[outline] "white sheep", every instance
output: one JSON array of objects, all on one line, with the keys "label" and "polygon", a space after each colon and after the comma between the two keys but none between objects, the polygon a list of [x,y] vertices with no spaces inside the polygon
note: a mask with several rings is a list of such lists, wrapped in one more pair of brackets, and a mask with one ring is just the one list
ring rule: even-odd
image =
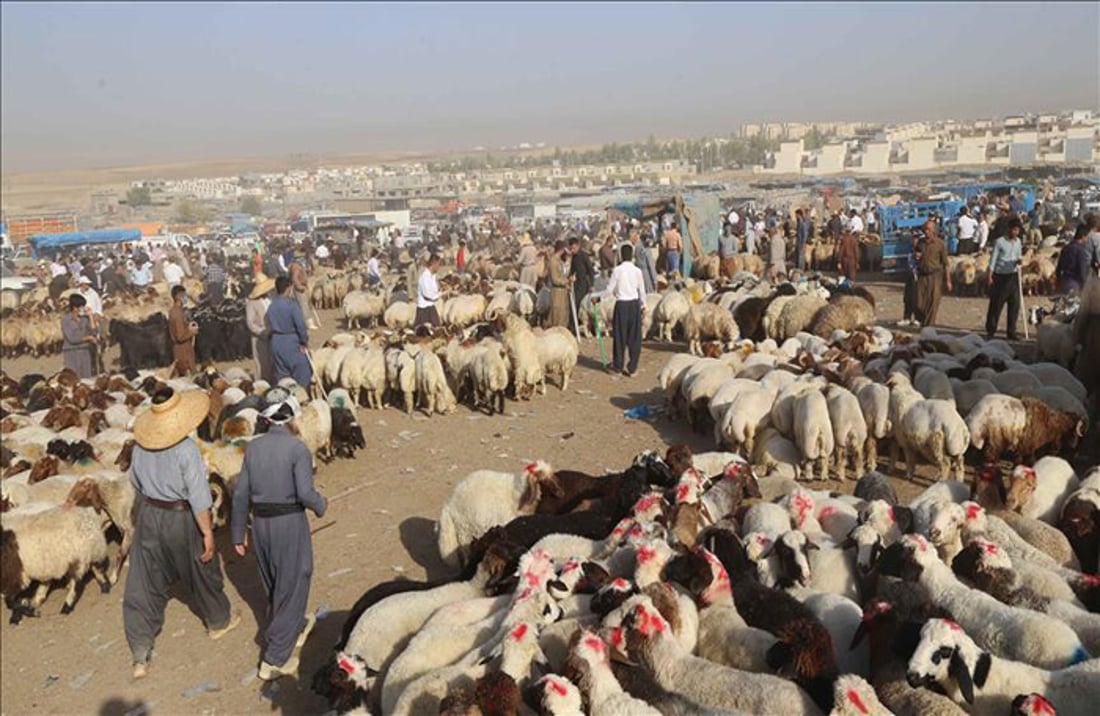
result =
[{"label": "white sheep", "polygon": [[538,353],[537,340],[532,330],[525,320],[512,314],[504,316],[505,326],[501,339],[505,347],[509,358],[514,393],[517,399],[529,399],[536,389],[543,384],[544,376]]},{"label": "white sheep", "polygon": [[980,647],[975,639],[957,623],[942,619],[931,619],[921,628],[921,640],[908,663],[907,678],[911,684],[939,684],[956,703],[972,705],[975,713],[1006,713],[1017,694],[1037,693],[1047,698],[1060,715],[1087,716],[1095,712],[1096,696],[1100,691],[1100,670],[1094,662],[1050,670],[999,656]]},{"label": "white sheep", "polygon": [[378,409],[382,408],[382,396],[386,386],[385,356],[382,350],[372,345],[366,348],[355,348],[345,356],[340,365],[339,378],[339,385],[348,390],[351,398],[351,409],[361,405],[362,393],[366,394],[367,407]]},{"label": "white sheep", "polygon": [[733,399],[716,427],[716,431],[720,436],[719,444],[723,443],[733,451],[741,450],[746,455],[752,455],[755,447],[755,435],[766,428],[770,420],[770,412],[776,393],[764,387],[754,387],[739,394]]},{"label": "white sheep", "polygon": [[360,328],[365,320],[372,327],[376,327],[385,312],[386,306],[386,299],[384,295],[374,292],[361,290],[347,292],[341,304],[342,309],[347,329]]},{"label": "white sheep", "polygon": [[503,413],[505,394],[509,381],[506,349],[495,339],[484,339],[481,344],[483,349],[475,354],[469,366],[469,373],[473,385],[475,405],[488,405],[491,415],[494,411]]},{"label": "white sheep", "polygon": [[870,671],[869,641],[864,640],[854,649],[849,648],[862,621],[863,611],[857,602],[843,596],[831,593],[817,593],[804,598],[803,603],[821,622],[831,635],[838,669],[842,674],[854,674],[864,678],[868,678]]},{"label": "white sheep", "polygon": [[1061,514],[1062,508],[1071,493],[1078,489],[1079,481],[1071,465],[1064,459],[1054,456],[1041,457],[1031,468],[1024,465],[1017,465],[1011,474],[1009,488],[1005,504],[1008,509],[1018,512],[1025,517],[1039,520],[1056,526]]},{"label": "white sheep", "polygon": [[961,480],[964,471],[963,458],[971,438],[967,425],[955,409],[953,401],[939,400],[921,400],[914,403],[905,413],[895,431],[895,438],[905,455],[907,466],[907,475],[915,475],[916,459],[919,454],[938,466],[938,479],[946,477],[953,468]]},{"label": "white sheep", "polygon": [[670,357],[658,373],[658,385],[665,394],[665,403],[666,413],[671,417],[675,417],[675,406],[683,377],[694,364],[702,359],[687,353],[677,353]]},{"label": "white sheep", "polygon": [[516,516],[534,513],[543,490],[560,495],[561,489],[554,480],[552,467],[543,461],[528,464],[521,472],[513,474],[481,469],[469,474],[457,484],[444,504],[438,524],[438,542],[441,559],[450,566],[456,567],[465,561],[466,548],[491,527],[506,524]]},{"label": "white sheep", "polygon": [[78,594],[78,583],[91,571],[105,593],[111,587],[103,568],[108,560],[107,544],[104,533],[104,524],[108,518],[99,516],[91,508],[67,508],[46,503],[32,503],[4,513],[0,518],[0,549],[3,577],[0,581],[0,590],[12,606],[17,595],[35,582],[38,587],[30,601],[13,607],[12,622],[17,623],[25,615],[36,616],[48,593],[52,580],[66,580],[67,593],[62,610],[63,615],[72,613]]},{"label": "white sheep", "polygon": [[486,298],[480,294],[457,296],[449,302],[441,319],[445,325],[463,328],[479,321],[485,313],[487,306]]},{"label": "white sheep", "polygon": [[439,357],[434,353],[428,350],[423,350],[415,357],[416,369],[416,390],[420,405],[429,416],[433,414],[447,414],[453,412],[456,407],[456,399],[451,389]]},{"label": "white sheep", "polygon": [[[800,475],[801,455],[793,442],[779,433],[774,427],[769,427],[760,433],[755,442],[755,448],[751,457],[753,465],[758,474],[762,476],[759,482],[773,478],[795,479]],[[763,494],[763,485],[760,486]]]},{"label": "white sheep", "polygon": [[835,449],[833,431],[830,420],[826,398],[819,391],[811,390],[795,398],[793,407],[794,441],[802,455],[802,470],[804,475],[811,477],[815,474],[814,464],[816,460],[818,479],[828,479],[828,462]]},{"label": "white sheep", "polygon": [[673,328],[684,320],[691,307],[690,299],[684,293],[677,291],[667,291],[660,299],[653,313],[653,319],[658,327],[658,339],[667,342],[672,342]]},{"label": "white sheep", "polygon": [[862,477],[863,467],[863,451],[868,438],[867,424],[857,397],[843,387],[834,384],[829,386],[825,394],[830,421],[834,436],[834,448],[839,481],[845,479],[848,460],[851,458],[855,469],[855,479]]},{"label": "white sheep", "polygon": [[955,401],[958,412],[965,417],[969,416],[975,405],[985,396],[1000,393],[991,381],[984,379],[972,379],[965,381],[952,380],[952,388]]},{"label": "white sheep", "polygon": [[701,341],[705,339],[721,341],[728,349],[732,349],[733,343],[739,338],[739,332],[731,312],[723,309],[716,304],[704,302],[692,306],[682,320],[686,337],[689,343],[689,351],[693,354],[698,355],[702,353]]},{"label": "white sheep", "polygon": [[1084,384],[1079,380],[1064,366],[1048,362],[1041,362],[1028,365],[1024,368],[1039,380],[1042,386],[1058,386],[1064,388],[1080,401],[1084,402],[1087,398],[1089,392]]},{"label": "white sheep", "polygon": [[575,644],[569,657],[569,667],[580,676],[578,685],[587,698],[588,712],[592,716],[660,716],[661,712],[653,708],[649,704],[626,693],[615,677],[611,669],[608,646],[600,637],[586,630],[582,630],[574,639]]},{"label": "white sheep", "polygon": [[397,301],[390,304],[386,309],[383,315],[383,321],[387,328],[394,330],[403,330],[412,327],[414,320],[415,322],[416,304],[402,301]]},{"label": "white sheep", "polygon": [[854,391],[864,418],[867,431],[867,437],[864,447],[865,466],[867,470],[875,469],[878,461],[877,452],[878,441],[886,438],[891,434],[892,428],[889,417],[889,401],[890,391],[884,384],[869,382],[867,384]]},{"label": "white sheep", "polygon": [[399,394],[403,397],[403,401],[406,413],[411,415],[413,410],[416,387],[416,368],[414,358],[404,349],[400,347],[391,347],[385,351],[384,355],[386,370],[387,389],[394,395]]},{"label": "white sheep", "polygon": [[916,564],[920,583],[927,588],[934,604],[948,611],[979,644],[1005,658],[1017,659],[1042,668],[1060,668],[1077,662],[1085,652],[1078,637],[1068,625],[1047,615],[1003,604],[988,594],[966,587],[939,558],[930,544],[920,535],[907,535],[900,540],[909,556]]},{"label": "white sheep", "polygon": [[561,327],[555,327],[540,331],[535,331],[535,345],[543,375],[542,391],[545,395],[545,379],[552,375],[557,376],[559,380],[559,387],[563,391],[568,389],[569,381],[577,362],[579,351],[579,346],[576,338],[568,329]]}]

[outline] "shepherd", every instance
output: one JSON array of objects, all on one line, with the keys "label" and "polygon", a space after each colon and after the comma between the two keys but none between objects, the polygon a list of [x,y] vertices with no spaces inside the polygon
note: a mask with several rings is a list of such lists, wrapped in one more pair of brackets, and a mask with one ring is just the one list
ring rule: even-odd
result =
[{"label": "shepherd", "polygon": [[243,558],[249,545],[247,522],[250,510],[252,515],[251,542],[255,549],[260,576],[268,601],[269,623],[264,634],[264,647],[258,674],[261,680],[269,681],[297,672],[300,659],[292,653],[303,646],[315,622],[315,616],[306,614],[313,569],[313,557],[309,523],[304,511],[308,507],[318,517],[324,516],[327,500],[315,490],[313,481],[312,456],[307,446],[290,430],[289,423],[299,414],[299,403],[289,394],[286,399],[268,406],[261,415],[271,424],[269,431],[248,444],[234,494],[231,527],[235,551]]},{"label": "shepherd", "polygon": [[312,377],[312,370],[308,356],[308,344],[309,338],[301,305],[292,296],[295,288],[289,277],[280,276],[275,282],[276,296],[267,311],[267,318],[271,333],[271,350],[273,359],[274,375],[276,381],[288,376],[293,378],[299,384],[308,390]]},{"label": "shepherd", "polygon": [[150,408],[136,418],[133,429],[135,443],[131,464],[131,479],[138,493],[134,507],[135,528],[123,602],[123,623],[132,658],[134,680],[146,676],[156,636],[161,632],[170,587],[181,582],[185,594],[193,595],[194,607],[207,626],[209,638],[218,640],[241,622],[240,612],[231,612],[216,551],[211,512],[212,499],[205,466],[197,443],[189,436],[207,416],[210,401],[203,390],[177,392],[168,387],[154,394]]}]

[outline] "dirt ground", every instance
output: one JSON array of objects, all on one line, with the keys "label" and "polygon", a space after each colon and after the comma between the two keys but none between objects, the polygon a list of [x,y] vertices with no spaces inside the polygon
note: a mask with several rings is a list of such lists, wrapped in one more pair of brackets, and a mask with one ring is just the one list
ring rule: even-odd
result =
[{"label": "dirt ground", "polygon": [[[447,417],[408,416],[394,408],[358,412],[369,446],[354,460],[339,460],[319,468],[316,484],[331,501],[325,518],[313,519],[315,567],[310,606],[324,614],[302,651],[299,675],[263,688],[255,676],[260,625],[264,624],[265,603],[252,555],[240,559],[232,552],[225,529],[218,534],[230,602],[244,615],[241,627],[215,643],[206,638],[202,624],[178,598],[171,601],[148,678],[131,682],[129,654],[121,624],[122,580],[109,595],[90,585],[71,616],[59,615],[64,593],[55,589],[43,607],[43,616],[12,627],[4,614],[0,630],[0,714],[50,713],[157,714],[322,713],[327,705],[309,689],[312,674],[329,655],[351,604],[373,584],[403,575],[415,579],[446,574],[437,555],[432,525],[443,501],[457,481],[474,469],[516,470],[536,457],[555,465],[594,473],[623,468],[639,451],[685,441],[700,451],[712,449],[709,439],[660,417],[648,422],[624,419],[622,410],[642,404],[660,405],[655,376],[669,355],[686,348],[647,342],[638,374],[630,379],[603,373],[595,340],[583,342],[581,360],[567,392],[549,386],[547,395],[524,403],[508,402],[506,415],[489,418],[462,407]],[[976,328],[984,322],[985,300],[945,298],[939,313],[948,328]],[[900,318],[901,294],[898,283],[870,283],[879,300],[878,321],[888,325]],[[3,361],[3,369],[11,376],[60,369],[60,357],[38,360],[23,358]],[[321,339],[335,331],[335,312],[322,312]],[[919,485],[903,483],[902,495],[919,490]]]}]

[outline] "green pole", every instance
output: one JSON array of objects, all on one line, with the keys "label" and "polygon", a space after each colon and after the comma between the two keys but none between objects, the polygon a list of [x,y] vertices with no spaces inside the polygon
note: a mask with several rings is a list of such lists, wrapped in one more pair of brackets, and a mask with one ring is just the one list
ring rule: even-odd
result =
[{"label": "green pole", "polygon": [[593,302],[592,307],[595,328],[600,351],[601,363],[604,368],[606,368],[608,364],[602,333],[599,312],[599,305]]}]

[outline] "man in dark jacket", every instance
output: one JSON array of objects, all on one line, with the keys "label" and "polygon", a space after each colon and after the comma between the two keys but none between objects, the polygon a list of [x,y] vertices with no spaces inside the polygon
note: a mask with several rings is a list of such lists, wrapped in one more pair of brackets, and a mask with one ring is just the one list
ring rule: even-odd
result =
[{"label": "man in dark jacket", "polygon": [[1089,258],[1085,243],[1089,232],[1086,224],[1082,223],[1076,229],[1073,241],[1069,242],[1061,252],[1056,269],[1056,276],[1058,280],[1059,290],[1064,293],[1078,293],[1083,287],[1088,278],[1089,272]]},{"label": "man in dark jacket", "polygon": [[[595,272],[591,258],[586,251],[581,250],[581,243],[579,237],[574,237],[569,240],[569,251],[571,255],[570,266],[570,273],[573,284],[573,289],[575,305],[579,308],[584,297],[590,292]],[[574,333],[578,332],[577,327],[571,318]]]}]

